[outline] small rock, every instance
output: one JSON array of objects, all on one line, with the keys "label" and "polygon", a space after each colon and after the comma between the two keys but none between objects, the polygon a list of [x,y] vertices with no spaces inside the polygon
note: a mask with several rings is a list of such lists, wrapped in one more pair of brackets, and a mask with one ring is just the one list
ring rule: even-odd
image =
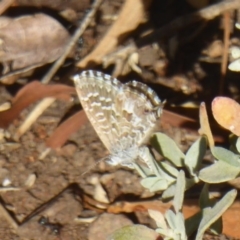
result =
[{"label": "small rock", "polygon": [[108,236],[116,230],[121,228],[125,226],[131,225],[133,224],[132,221],[125,216],[121,214],[117,215],[108,213],[103,213],[91,224],[89,228],[88,239],[91,240],[95,240],[97,235],[97,239],[100,240],[106,240]]},{"label": "small rock", "polygon": [[73,144],[69,143],[62,147],[61,151],[61,155],[66,156],[66,157],[69,156],[73,156],[77,149],[77,146]]},{"label": "small rock", "polygon": [[2,186],[5,187],[9,186],[11,184],[11,180],[8,178],[4,178],[3,183],[2,181]]},{"label": "small rock", "polygon": [[25,182],[25,186],[29,188],[33,186],[36,180],[36,174],[33,173],[32,175],[31,173]]}]

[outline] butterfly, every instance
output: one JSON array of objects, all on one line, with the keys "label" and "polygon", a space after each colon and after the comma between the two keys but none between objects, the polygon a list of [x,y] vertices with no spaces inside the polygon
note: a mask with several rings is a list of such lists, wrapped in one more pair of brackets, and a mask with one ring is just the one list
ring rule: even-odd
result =
[{"label": "butterfly", "polygon": [[85,111],[87,116],[102,142],[108,150],[110,154],[107,158],[107,162],[112,165],[120,165],[134,168],[133,163],[139,159],[147,162],[145,155],[146,147],[145,145],[151,136],[162,113],[162,103],[156,93],[146,85],[137,81],[133,81],[123,84],[118,80],[109,75],[93,70],[88,70],[75,75],[73,79],[75,83],[77,93],[83,108]]}]

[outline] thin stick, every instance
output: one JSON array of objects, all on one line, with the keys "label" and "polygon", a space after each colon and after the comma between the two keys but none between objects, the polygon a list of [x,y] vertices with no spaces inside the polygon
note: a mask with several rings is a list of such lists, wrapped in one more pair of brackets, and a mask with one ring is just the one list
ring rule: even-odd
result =
[{"label": "thin stick", "polygon": [[227,11],[223,14],[224,22],[224,45],[222,58],[221,69],[221,74],[219,90],[219,95],[223,94],[224,92],[225,79],[227,70],[229,45],[230,33],[231,33],[230,24],[230,13],[231,12]]},{"label": "thin stick", "polygon": [[44,84],[47,84],[51,79],[60,67],[64,62],[66,58],[69,54],[77,41],[79,38],[83,33],[91,21],[95,14],[102,1],[103,0],[95,0],[94,5],[93,3],[91,11],[86,15],[86,16],[84,20],[77,30],[76,31],[74,35],[72,37],[63,54],[54,64],[50,70],[45,76],[42,80],[43,85]]},{"label": "thin stick", "polygon": [[55,101],[55,98],[47,97],[49,98],[44,98],[34,109],[28,116],[23,123],[18,129],[14,137],[15,140],[18,140],[32,125],[41,114]]},{"label": "thin stick", "polygon": [[1,202],[0,205],[0,214],[6,219],[13,229],[15,229],[15,230],[19,228],[17,227],[19,227],[17,222],[15,222],[15,221],[8,212],[3,206]]}]

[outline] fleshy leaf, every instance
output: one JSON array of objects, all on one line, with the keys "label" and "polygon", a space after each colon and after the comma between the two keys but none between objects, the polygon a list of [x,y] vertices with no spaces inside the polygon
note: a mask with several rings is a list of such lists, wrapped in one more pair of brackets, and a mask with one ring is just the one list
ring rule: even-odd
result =
[{"label": "fleshy leaf", "polygon": [[176,189],[176,183],[175,183],[171,185],[163,192],[162,196],[163,200],[166,200],[172,198],[174,196]]},{"label": "fleshy leaf", "polygon": [[176,189],[173,201],[173,206],[176,213],[180,211],[181,211],[184,197],[185,186],[186,184],[184,171],[183,173],[182,169],[179,173],[176,184]]},{"label": "fleshy leaf", "polygon": [[232,190],[227,193],[226,193],[224,197],[213,206],[215,207],[210,208],[210,207],[205,209],[203,212],[203,217],[200,223],[197,234],[196,239],[196,240],[200,240],[203,239],[203,235],[206,230],[220,217],[221,217],[224,212],[231,206],[235,199],[237,195],[237,191],[236,190]]},{"label": "fleshy leaf", "polygon": [[167,221],[167,222],[171,229],[175,229],[177,228],[176,217],[175,213],[170,209],[168,210],[167,210],[165,214],[165,218]]},{"label": "fleshy leaf", "polygon": [[226,163],[222,161],[218,161],[216,162],[210,166],[203,169],[199,172],[199,178],[203,181],[209,183],[219,183],[224,182],[235,179],[239,174],[240,172],[240,168],[235,167]]},{"label": "fleshy leaf", "polygon": [[181,236],[181,240],[187,239],[185,225],[184,217],[182,213],[180,212],[179,211],[176,215],[177,229],[176,227],[177,234],[178,232]]},{"label": "fleshy leaf", "polygon": [[[208,207],[212,207],[216,202],[216,200],[214,199],[209,200],[209,185],[207,184],[205,184],[201,192],[200,196],[199,205],[201,209],[204,209]],[[212,233],[216,234],[220,234],[222,231],[222,218],[220,217],[217,221],[212,224],[210,229]]]},{"label": "fleshy leaf", "polygon": [[209,193],[209,185],[205,183],[200,195],[199,201],[199,205],[201,209],[203,209],[210,206]]},{"label": "fleshy leaf", "polygon": [[162,133],[156,133],[152,139],[151,142],[153,147],[164,157],[170,161],[176,166],[179,167],[183,166],[183,163],[185,156],[173,140],[166,135]]},{"label": "fleshy leaf", "polygon": [[164,229],[167,229],[168,228],[166,222],[164,218],[164,215],[159,211],[149,209],[148,212],[151,218],[154,219],[157,225],[157,227]]},{"label": "fleshy leaf", "polygon": [[173,175],[172,179],[176,180],[177,177],[179,172],[176,168],[170,165],[169,163],[161,161],[160,163],[159,161],[159,165],[161,169],[164,169],[164,171],[171,175],[172,177]]},{"label": "fleshy leaf", "polygon": [[142,186],[148,189],[152,192],[161,191],[165,190],[168,186],[168,182],[164,179],[163,179],[160,177],[148,177],[146,178],[141,180],[141,182]]},{"label": "fleshy leaf", "polygon": [[219,160],[223,161],[231,165],[236,167],[240,167],[239,156],[228,150],[224,148],[220,147],[213,147],[211,150],[212,153],[215,158]]},{"label": "fleshy leaf", "polygon": [[206,138],[202,136],[202,137],[197,140],[190,148],[186,154],[185,160],[185,164],[192,176],[194,176],[205,154],[207,145]]}]

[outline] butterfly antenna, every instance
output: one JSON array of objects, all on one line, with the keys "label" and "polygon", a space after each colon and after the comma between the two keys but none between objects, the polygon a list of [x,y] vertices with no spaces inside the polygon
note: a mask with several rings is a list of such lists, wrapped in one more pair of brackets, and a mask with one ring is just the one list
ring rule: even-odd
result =
[{"label": "butterfly antenna", "polygon": [[102,158],[99,160],[94,164],[88,168],[87,169],[86,171],[81,174],[81,176],[83,176],[95,167],[97,166],[95,165],[97,165],[104,160],[106,160],[107,157],[103,157],[105,158]]}]

